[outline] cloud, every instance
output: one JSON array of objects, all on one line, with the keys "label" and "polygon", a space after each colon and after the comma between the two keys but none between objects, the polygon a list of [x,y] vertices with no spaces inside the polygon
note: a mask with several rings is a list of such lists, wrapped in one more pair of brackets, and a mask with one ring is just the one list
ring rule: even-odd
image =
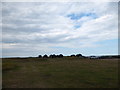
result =
[{"label": "cloud", "polygon": [[9,50],[17,49],[18,47],[24,50],[25,51],[24,49],[37,50],[36,52],[39,50],[48,52],[56,50],[51,47],[66,47],[73,48],[92,47],[97,46],[96,43],[100,41],[113,39],[117,39],[117,19],[118,21],[117,12],[117,3],[101,2],[102,3],[92,2],[78,2],[80,3],[72,2],[67,3],[49,2],[30,3],[26,2],[18,3],[13,2],[9,3],[10,2],[4,2],[2,6],[2,10],[3,16],[2,15],[3,21],[2,27],[3,29],[3,40],[4,46],[3,50],[5,50],[9,48]]},{"label": "cloud", "polygon": [[2,2],[99,2],[97,3],[102,2],[119,2],[119,0],[99,0],[101,1],[95,0],[83,0],[85,1],[81,0],[71,0],[73,1],[69,0],[34,0],[36,1],[32,0],[2,0]]}]

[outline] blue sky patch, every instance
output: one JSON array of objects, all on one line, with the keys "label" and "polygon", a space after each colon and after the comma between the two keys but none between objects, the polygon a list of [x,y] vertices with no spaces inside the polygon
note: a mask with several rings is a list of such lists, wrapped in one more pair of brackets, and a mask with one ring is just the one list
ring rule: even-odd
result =
[{"label": "blue sky patch", "polygon": [[97,18],[97,15],[94,13],[87,13],[75,14],[73,13],[66,16],[69,17],[73,20],[77,20],[83,17],[87,16],[88,17]]}]

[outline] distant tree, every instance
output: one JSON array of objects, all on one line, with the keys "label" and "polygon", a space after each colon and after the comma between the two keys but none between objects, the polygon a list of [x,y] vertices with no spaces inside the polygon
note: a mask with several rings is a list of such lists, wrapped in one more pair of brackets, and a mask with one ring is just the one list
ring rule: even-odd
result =
[{"label": "distant tree", "polygon": [[58,56],[61,58],[64,56],[61,54]]},{"label": "distant tree", "polygon": [[71,57],[75,57],[74,53],[72,56],[71,54]]},{"label": "distant tree", "polygon": [[48,56],[46,54],[42,57],[44,58],[48,58]]},{"label": "distant tree", "polygon": [[60,58],[64,56],[62,54],[58,55],[53,54],[53,55],[48,56],[51,58],[54,58],[59,57]]},{"label": "distant tree", "polygon": [[56,55],[56,57],[59,57],[59,55]]},{"label": "distant tree", "polygon": [[42,58],[42,55],[37,56],[40,58]]},{"label": "distant tree", "polygon": [[53,58],[53,55],[48,56],[51,58]]},{"label": "distant tree", "polygon": [[77,54],[76,57],[82,57],[82,54]]},{"label": "distant tree", "polygon": [[53,58],[55,58],[55,54],[52,55],[52,54],[48,57]]},{"label": "distant tree", "polygon": [[55,58],[57,56],[54,54],[53,53],[52,58]]}]

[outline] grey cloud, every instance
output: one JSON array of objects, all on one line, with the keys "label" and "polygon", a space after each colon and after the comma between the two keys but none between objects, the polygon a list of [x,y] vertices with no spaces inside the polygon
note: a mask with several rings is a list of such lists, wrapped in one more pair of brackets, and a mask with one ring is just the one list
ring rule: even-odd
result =
[{"label": "grey cloud", "polygon": [[[3,36],[3,43],[6,43],[9,47],[9,44],[14,43],[20,44],[22,45],[18,47],[26,47],[23,45],[28,44],[32,44],[34,47],[36,43],[37,44],[39,49],[43,46],[39,47],[39,44],[44,46],[45,43],[49,45],[43,48],[45,49],[47,47],[48,50],[50,46],[53,47],[56,45],[66,47],[72,47],[72,46],[76,47],[80,47],[82,42],[83,47],[87,43],[85,42],[93,43],[90,45],[93,45],[95,41],[99,41],[104,39],[104,40],[109,38],[112,39],[116,38],[116,34],[117,30],[116,21],[117,20],[116,15],[117,11],[116,8],[116,3],[53,3],[55,2],[49,3],[27,3],[23,2],[25,3],[3,3],[3,8],[2,12],[3,12],[2,18],[3,22],[2,32]],[[90,18],[86,16],[84,16],[80,19],[75,21],[76,20],[72,20],[66,16],[72,13],[77,14],[82,13],[86,13],[90,12],[94,13],[99,16],[96,18]],[[81,26],[77,28],[74,27],[77,25]],[[32,47],[28,45],[26,48]],[[14,47],[14,46],[15,45],[11,46]],[[104,18],[107,17],[109,18]],[[108,35],[110,36],[105,36]]]}]

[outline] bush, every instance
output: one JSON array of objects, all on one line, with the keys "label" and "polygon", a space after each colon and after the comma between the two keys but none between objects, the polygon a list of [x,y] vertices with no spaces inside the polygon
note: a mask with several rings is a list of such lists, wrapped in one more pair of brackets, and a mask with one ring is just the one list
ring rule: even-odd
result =
[{"label": "bush", "polygon": [[42,57],[44,58],[48,58],[48,56],[46,54]]},{"label": "bush", "polygon": [[42,58],[42,55],[37,56],[40,58]]}]

